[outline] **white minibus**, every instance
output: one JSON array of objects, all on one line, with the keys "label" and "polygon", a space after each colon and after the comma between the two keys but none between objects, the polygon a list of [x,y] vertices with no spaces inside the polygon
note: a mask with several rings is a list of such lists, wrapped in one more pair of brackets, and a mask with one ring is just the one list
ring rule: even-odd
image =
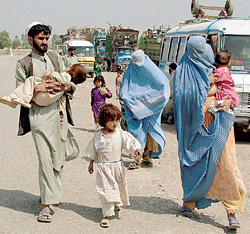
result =
[{"label": "white minibus", "polygon": [[235,88],[240,97],[240,104],[234,109],[235,115],[235,122],[236,126],[241,128],[245,131],[250,131],[250,18],[223,18],[212,21],[204,19],[195,19],[180,23],[166,33],[162,42],[159,66],[162,71],[168,76],[169,64],[174,62],[178,65],[186,49],[187,40],[193,35],[200,35],[206,38],[207,41],[211,46],[215,54],[216,52],[226,49],[232,54],[231,61],[230,70],[235,83]]}]

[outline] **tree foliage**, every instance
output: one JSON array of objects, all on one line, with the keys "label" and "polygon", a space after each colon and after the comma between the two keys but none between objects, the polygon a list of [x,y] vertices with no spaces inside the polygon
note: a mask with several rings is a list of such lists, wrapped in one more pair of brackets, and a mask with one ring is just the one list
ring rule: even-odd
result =
[{"label": "tree foliage", "polygon": [[14,40],[12,42],[12,48],[15,49],[19,47],[21,47],[21,41],[18,37],[17,35]]},{"label": "tree foliage", "polygon": [[0,33],[0,49],[3,49],[7,47],[10,47],[11,41],[11,39],[9,37],[9,33],[5,30],[1,32]]},{"label": "tree foliage", "polygon": [[55,34],[53,34],[52,39],[52,49],[56,49],[58,47],[56,46],[62,44],[62,40],[59,35]]}]

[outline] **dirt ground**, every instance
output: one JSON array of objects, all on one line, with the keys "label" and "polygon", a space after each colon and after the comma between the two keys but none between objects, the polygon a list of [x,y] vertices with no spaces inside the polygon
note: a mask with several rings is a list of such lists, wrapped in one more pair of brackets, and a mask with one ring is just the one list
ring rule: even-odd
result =
[{"label": "dirt ground", "polygon": [[[104,229],[99,226],[101,215],[101,205],[95,189],[95,171],[92,176],[87,172],[88,162],[85,151],[87,144],[92,137],[95,129],[90,103],[90,92],[93,85],[93,79],[89,78],[86,82],[78,87],[75,97],[71,102],[75,126],[71,128],[78,142],[81,151],[80,155],[76,160],[66,163],[63,176],[64,194],[61,205],[54,208],[53,222],[49,224],[36,222],[36,217],[40,210],[39,201],[38,172],[38,162],[33,141],[30,133],[22,137],[17,137],[19,108],[13,109],[0,103],[0,160],[1,164],[0,171],[0,233],[78,233],[184,233],[235,233],[227,228],[228,223],[224,209],[221,203],[214,204],[205,210],[198,210],[192,218],[182,217],[180,210],[182,199],[182,191],[177,146],[176,132],[174,126],[165,124],[162,125],[166,135],[166,145],[160,159],[154,161],[154,168],[150,169],[141,168],[132,171],[126,170],[131,206],[123,208],[119,219],[112,219],[108,229]],[[15,82],[14,78],[16,62],[24,55],[15,55],[15,59],[11,60],[9,55],[0,55],[0,95],[8,95],[14,88]],[[250,189],[250,143],[250,135],[240,132],[237,138],[237,145],[238,163],[248,190]],[[242,227],[236,232],[245,234],[250,233],[250,212],[249,196],[247,193],[245,212],[237,215]],[[103,73],[108,87],[114,94],[113,98],[107,101],[119,105],[115,95],[115,73]],[[131,160],[125,153],[124,162],[126,168]]]}]

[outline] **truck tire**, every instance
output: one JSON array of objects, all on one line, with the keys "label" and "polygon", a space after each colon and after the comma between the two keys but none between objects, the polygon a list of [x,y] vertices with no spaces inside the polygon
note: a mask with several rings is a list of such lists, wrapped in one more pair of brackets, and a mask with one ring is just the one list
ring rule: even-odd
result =
[{"label": "truck tire", "polygon": [[226,11],[228,16],[232,16],[233,15],[234,7],[234,0],[227,0],[225,6]]},{"label": "truck tire", "polygon": [[191,5],[191,13],[193,14],[197,14],[199,9],[199,0],[192,0]]}]

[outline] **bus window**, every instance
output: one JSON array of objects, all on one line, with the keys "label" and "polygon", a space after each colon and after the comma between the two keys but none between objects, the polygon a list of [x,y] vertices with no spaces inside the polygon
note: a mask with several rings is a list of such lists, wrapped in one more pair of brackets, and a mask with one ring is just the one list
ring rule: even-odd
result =
[{"label": "bus window", "polygon": [[173,37],[171,41],[170,50],[168,58],[169,63],[170,62],[175,62],[176,58],[178,43],[178,37]]},{"label": "bus window", "polygon": [[179,45],[177,55],[177,63],[179,63],[185,51],[185,45],[186,39],[185,37],[181,37],[179,43]]},{"label": "bus window", "polygon": [[170,42],[170,38],[165,38],[163,44],[163,46],[161,58],[162,61],[166,62],[169,48]]}]

